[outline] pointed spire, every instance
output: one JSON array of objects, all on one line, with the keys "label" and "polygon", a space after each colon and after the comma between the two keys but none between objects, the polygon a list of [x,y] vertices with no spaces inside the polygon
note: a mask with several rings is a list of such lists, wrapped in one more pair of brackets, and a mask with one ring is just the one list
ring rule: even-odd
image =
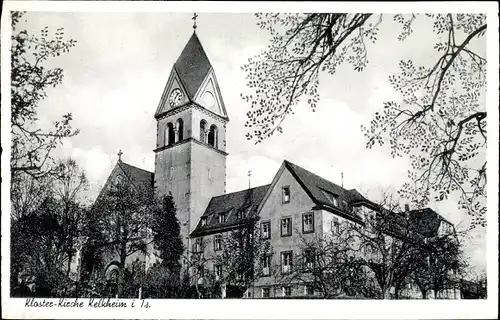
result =
[{"label": "pointed spire", "polygon": [[197,91],[208,74],[212,67],[210,62],[196,33],[194,31],[193,33],[174,65],[175,68],[186,90],[189,99],[193,99]]}]

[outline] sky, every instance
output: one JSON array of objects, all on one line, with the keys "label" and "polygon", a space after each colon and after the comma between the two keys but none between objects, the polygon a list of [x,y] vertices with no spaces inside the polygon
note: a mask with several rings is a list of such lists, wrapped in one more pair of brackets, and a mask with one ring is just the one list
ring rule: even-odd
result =
[{"label": "sky", "polygon": [[[424,23],[415,27],[418,32],[404,42],[397,42],[398,31],[393,22],[381,24],[379,41],[368,47],[369,66],[362,72],[356,72],[348,65],[342,66],[334,76],[322,75],[320,79],[320,101],[315,113],[303,105],[295,108],[295,114],[285,120],[282,134],[276,134],[258,145],[246,140],[244,123],[249,106],[239,96],[245,89],[245,75],[240,67],[269,44],[269,34],[257,27],[254,14],[221,14],[202,13],[198,15],[196,31],[215,71],[230,120],[227,126],[227,192],[237,191],[248,187],[247,171],[252,170],[251,185],[256,186],[270,183],[284,158],[340,185],[342,172],[344,188],[355,188],[373,198],[383,189],[397,190],[405,181],[409,163],[406,158],[391,158],[388,147],[365,149],[365,140],[359,126],[368,124],[373,113],[380,109],[384,101],[400,99],[388,82],[388,76],[398,71],[399,59],[412,59],[419,62],[433,61],[435,54],[432,47],[436,39],[431,37],[430,28]],[[53,31],[62,26],[67,36],[77,40],[77,44],[69,53],[52,60],[48,66],[64,68],[64,81],[60,86],[48,90],[48,97],[40,105],[39,114],[41,123],[49,124],[64,113],[70,112],[74,115],[73,127],[80,129],[80,134],[66,141],[56,152],[57,157],[73,157],[86,172],[91,184],[90,197],[96,196],[116,163],[118,150],[123,150],[122,161],[153,172],[156,131],[156,121],[153,116],[173,65],[192,33],[192,13],[97,13],[27,12],[20,26],[31,32],[37,32],[46,25]],[[482,229],[469,234],[466,250],[478,273],[485,268],[485,237]],[[456,199],[452,197],[447,201],[428,205],[452,223],[462,226],[467,223],[467,216],[457,210]],[[479,51],[486,50],[485,42],[474,44]]]}]

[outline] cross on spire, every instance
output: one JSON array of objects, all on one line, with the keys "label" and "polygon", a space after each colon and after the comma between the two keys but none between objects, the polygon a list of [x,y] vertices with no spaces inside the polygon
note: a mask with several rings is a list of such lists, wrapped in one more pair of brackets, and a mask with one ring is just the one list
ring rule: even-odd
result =
[{"label": "cross on spire", "polygon": [[196,20],[198,16],[196,13],[194,13],[192,18],[190,18],[194,21],[193,25],[193,29],[196,30],[197,26],[196,24]]},{"label": "cross on spire", "polygon": [[252,173],[251,169],[249,172],[248,170],[248,182],[249,184],[248,188],[250,189],[251,185],[250,180]]},{"label": "cross on spire", "polygon": [[121,149],[120,149],[118,153],[118,154],[119,159],[117,160],[121,161],[121,157],[123,153]]}]

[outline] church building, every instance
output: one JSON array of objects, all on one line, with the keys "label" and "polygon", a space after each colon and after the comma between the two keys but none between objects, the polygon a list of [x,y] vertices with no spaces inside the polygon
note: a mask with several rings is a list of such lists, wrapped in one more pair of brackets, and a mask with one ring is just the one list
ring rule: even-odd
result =
[{"label": "church building", "polygon": [[[272,265],[278,265],[284,274],[290,271],[299,241],[322,236],[344,222],[362,225],[375,214],[376,205],[354,189],[348,190],[313,173],[285,159],[275,176],[270,178],[269,184],[226,194],[226,159],[227,155],[226,130],[229,119],[215,72],[197,34],[194,31],[172,68],[155,113],[157,124],[154,173],[124,163],[120,157],[103,190],[116,179],[127,179],[131,184],[152,190],[159,196],[171,193],[175,202],[184,246],[187,251],[197,253],[215,254],[222,249],[222,236],[242,225],[246,218],[257,217],[260,236],[270,241],[274,254],[265,258],[262,275],[254,285],[244,293],[245,297],[266,298],[295,296],[315,296],[314,289],[302,285],[277,287],[270,270]],[[129,257],[130,261],[141,260],[149,267],[157,260],[153,255],[139,255]],[[222,277],[223,267],[214,262],[207,265],[208,269],[218,277]],[[435,218],[438,229],[447,222],[436,214]],[[113,266],[111,262],[107,267],[111,273]]]}]

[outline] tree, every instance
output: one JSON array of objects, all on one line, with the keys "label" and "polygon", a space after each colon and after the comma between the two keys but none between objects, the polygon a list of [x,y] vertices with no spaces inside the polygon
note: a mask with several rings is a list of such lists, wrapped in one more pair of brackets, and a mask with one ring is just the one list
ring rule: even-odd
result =
[{"label": "tree", "polygon": [[[27,281],[35,284],[35,293],[50,296],[58,295],[65,296],[74,283],[74,279],[70,273],[73,259],[81,241],[87,210],[82,193],[87,189],[88,183],[84,173],[78,167],[74,160],[69,159],[60,162],[52,176],[37,180],[30,176],[25,177],[35,184],[41,180],[45,181],[43,193],[46,197],[32,210],[27,211],[18,218],[12,220],[11,231],[11,288],[16,289],[18,285],[25,285]],[[21,274],[21,284],[17,283]],[[35,193],[32,197],[38,197]],[[26,198],[31,195],[27,193]]]},{"label": "tree", "polygon": [[126,264],[126,259],[136,253],[148,254],[148,246],[151,242],[149,235],[149,226],[152,213],[156,204],[152,192],[134,186],[123,179],[119,179],[108,188],[101,193],[96,202],[92,208],[94,221],[97,225],[97,230],[91,231],[94,233],[100,233],[99,238],[100,243],[93,243],[92,248],[100,248],[107,251],[114,257],[116,257],[119,271],[117,279],[117,285],[118,295],[121,295],[124,282],[124,275]]},{"label": "tree", "polygon": [[463,277],[465,269],[467,265],[463,258],[462,246],[455,231],[451,231],[428,239],[423,246],[412,252],[410,263],[413,264],[411,278],[421,291],[423,300],[428,297],[428,293],[432,292],[435,298],[443,297],[447,290],[452,290],[458,288],[459,283],[459,279]]},{"label": "tree", "polygon": [[176,215],[176,207],[172,195],[170,194],[163,197],[154,208],[152,215],[150,226],[152,232],[154,249],[156,250],[155,255],[160,259],[159,263],[156,263],[146,271],[143,286],[145,297],[156,298],[173,298],[180,297],[181,275],[181,260],[184,250],[180,233],[180,225]]},{"label": "tree", "polygon": [[357,229],[352,223],[347,222],[339,224],[334,230],[333,228],[327,233],[322,236],[309,239],[302,237],[299,246],[299,252],[294,259],[294,264],[292,274],[288,279],[289,283],[297,282],[310,287],[323,298],[328,299],[350,296],[365,297],[375,297],[373,286],[368,285],[370,280],[367,276],[362,264],[356,257],[359,250],[353,243],[356,239],[357,232],[352,232]]},{"label": "tree", "polygon": [[412,161],[408,176],[410,181],[401,188],[401,195],[411,199],[416,206],[423,207],[431,200],[442,201],[455,191],[460,193],[459,208],[467,211],[472,219],[471,227],[485,226],[486,170],[486,111],[483,100],[486,86],[486,59],[481,51],[474,48],[477,43],[484,46],[484,36],[487,28],[486,16],[482,14],[455,14],[395,15],[390,19],[383,15],[361,14],[257,14],[258,25],[272,35],[271,44],[264,52],[251,59],[242,68],[247,74],[247,85],[251,92],[242,94],[242,98],[251,104],[246,125],[250,130],[246,137],[259,143],[276,132],[282,132],[281,122],[304,100],[314,111],[319,100],[318,86],[320,74],[325,72],[333,75],[342,63],[351,64],[355,71],[362,71],[368,63],[368,43],[378,41],[380,24],[393,20],[401,30],[398,41],[405,41],[414,33],[413,24],[418,20],[431,25],[436,36],[436,62],[429,65],[418,65],[412,60],[400,60],[401,73],[389,76],[389,81],[401,95],[401,102],[386,101],[381,111],[376,113],[369,125],[361,128],[367,139],[367,148],[372,148],[376,144],[390,143],[392,157],[408,155]]},{"label": "tree", "polygon": [[160,264],[164,266],[172,273],[180,276],[181,265],[180,261],[184,250],[180,233],[180,225],[176,215],[176,207],[172,195],[170,194],[163,197],[153,212],[150,226],[153,236],[153,240],[154,248],[158,251],[157,255],[161,260]]},{"label": "tree", "polygon": [[76,43],[75,39],[64,40],[64,28],[57,29],[53,37],[49,36],[48,26],[41,30],[40,36],[31,35],[25,30],[18,31],[17,26],[24,13],[13,11],[12,16],[12,24],[13,30],[11,56],[11,131],[12,137],[10,166],[14,192],[11,197],[16,197],[14,184],[18,182],[19,177],[22,173],[38,178],[54,172],[54,168],[49,164],[52,160],[51,153],[54,148],[66,138],[71,137],[78,134],[78,130],[73,130],[71,126],[72,117],[71,113],[63,115],[61,120],[54,122],[52,129],[46,129],[41,127],[37,113],[40,102],[47,97],[47,89],[61,84],[63,77],[63,69],[59,68],[48,69],[43,65],[49,60],[69,51]]},{"label": "tree", "polygon": [[[256,223],[256,218],[252,216],[246,217],[242,216],[237,227],[221,234],[216,234],[213,239],[200,237],[194,239],[193,245],[189,253],[188,269],[198,297],[203,298],[221,298],[223,294],[222,290],[224,289],[227,297],[241,297],[261,275],[263,257],[269,254],[271,250],[270,242],[261,238]],[[220,248],[215,249],[216,242],[220,243]],[[212,248],[210,241],[214,242]]]},{"label": "tree", "polygon": [[263,259],[270,251],[270,243],[260,237],[259,229],[255,218],[245,218],[244,225],[225,234],[222,240],[222,252],[216,256],[215,261],[218,265],[222,266],[224,271],[221,279],[226,285],[238,288],[241,294],[245,293],[261,275],[261,266]]},{"label": "tree", "polygon": [[64,250],[67,256],[68,263],[67,265],[66,276],[69,277],[71,267],[71,263],[76,254],[76,251],[82,247],[85,235],[85,227],[88,222],[87,218],[88,208],[88,204],[84,203],[86,199],[84,198],[83,193],[88,190],[89,186],[88,180],[84,171],[80,170],[76,162],[72,158],[59,162],[54,173],[55,175],[55,186],[54,190],[56,198],[58,199],[61,207],[61,213],[60,222],[62,229],[62,234],[64,237]]}]

